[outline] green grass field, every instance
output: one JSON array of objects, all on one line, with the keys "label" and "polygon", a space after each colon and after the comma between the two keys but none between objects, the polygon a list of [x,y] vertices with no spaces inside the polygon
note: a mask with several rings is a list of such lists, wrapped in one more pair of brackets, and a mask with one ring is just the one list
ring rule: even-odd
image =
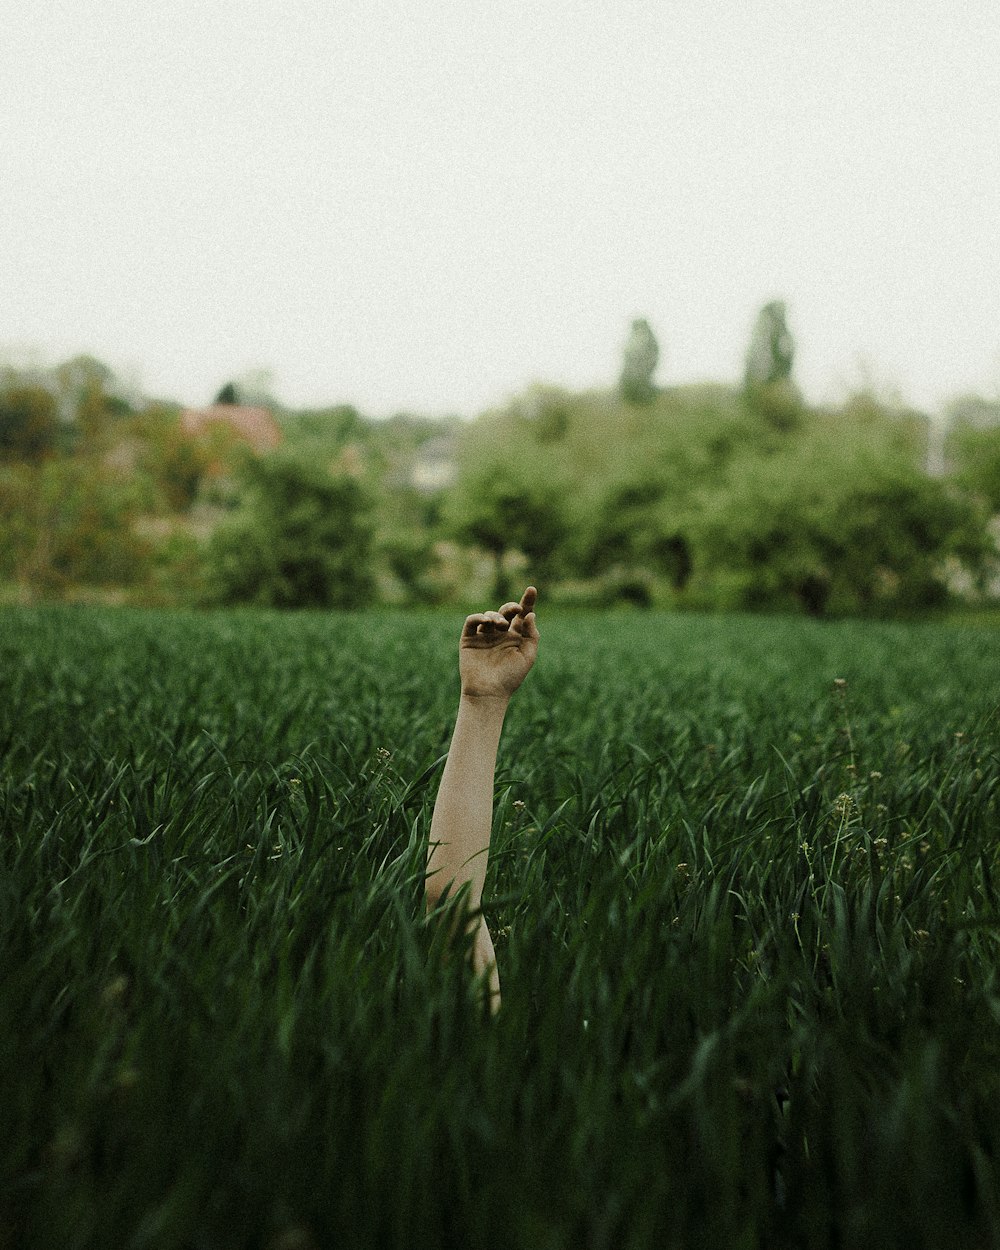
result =
[{"label": "green grass field", "polygon": [[0,1248],[459,1247],[517,1250],[787,1247],[965,1250],[1000,1246],[1000,647],[989,628],[645,615],[544,616],[540,661],[511,706],[500,754],[488,910],[503,978],[504,1006],[494,1022],[485,1017],[463,966],[423,917],[421,887],[427,828],[457,698],[457,615],[164,614],[61,608],[0,611]]}]

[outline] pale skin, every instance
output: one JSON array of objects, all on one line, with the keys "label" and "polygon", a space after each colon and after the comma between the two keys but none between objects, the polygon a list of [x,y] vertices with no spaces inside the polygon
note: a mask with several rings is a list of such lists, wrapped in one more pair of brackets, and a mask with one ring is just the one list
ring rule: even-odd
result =
[{"label": "pale skin", "polygon": [[425,888],[428,910],[435,908],[446,892],[453,896],[467,885],[466,906],[473,932],[471,954],[474,973],[486,976],[491,1009],[496,1012],[500,1003],[500,988],[492,937],[480,910],[492,828],[495,763],[503,722],[510,699],[534,663],[539,639],[534,609],[538,591],[529,585],[519,602],[507,602],[498,611],[472,614],[465,621],[459,647],[461,694],[457,719],[432,818]]}]

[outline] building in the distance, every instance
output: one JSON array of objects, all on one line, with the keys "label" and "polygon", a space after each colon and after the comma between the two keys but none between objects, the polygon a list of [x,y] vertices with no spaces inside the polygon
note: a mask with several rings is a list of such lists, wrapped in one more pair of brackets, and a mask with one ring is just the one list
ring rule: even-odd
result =
[{"label": "building in the distance", "polygon": [[184,410],[180,416],[180,426],[185,433],[193,437],[212,433],[217,431],[231,433],[235,438],[251,447],[258,454],[275,449],[281,443],[283,436],[281,429],[270,411],[263,407],[255,407],[231,404],[214,404],[204,408]]}]

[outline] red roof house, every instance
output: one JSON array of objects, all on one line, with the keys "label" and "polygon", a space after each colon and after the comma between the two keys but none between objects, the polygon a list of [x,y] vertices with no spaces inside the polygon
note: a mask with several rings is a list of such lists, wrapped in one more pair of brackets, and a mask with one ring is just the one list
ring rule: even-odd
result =
[{"label": "red roof house", "polygon": [[219,430],[231,431],[238,440],[247,444],[257,453],[273,450],[282,442],[282,432],[270,411],[262,407],[222,404],[214,404],[205,408],[184,410],[180,416],[180,426],[185,433],[193,437]]}]

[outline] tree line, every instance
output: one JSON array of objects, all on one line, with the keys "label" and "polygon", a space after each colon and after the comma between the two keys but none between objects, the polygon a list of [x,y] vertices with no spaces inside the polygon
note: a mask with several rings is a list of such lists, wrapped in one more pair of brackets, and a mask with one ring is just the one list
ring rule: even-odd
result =
[{"label": "tree line", "polygon": [[[0,378],[0,593],[5,599],[94,598],[161,604],[249,603],[274,607],[347,607],[456,601],[485,594],[504,598],[525,573],[546,586],[551,600],[579,604],[799,611],[814,615],[917,613],[959,599],[988,599],[997,592],[996,516],[1000,511],[1000,403],[969,396],[953,404],[942,472],[927,472],[930,424],[926,416],[862,391],[838,407],[809,406],[794,382],[794,343],[783,304],[764,306],[749,340],[743,379],[736,385],[660,386],[655,380],[662,353],[649,322],[636,319],[626,340],[617,386],[582,394],[537,385],[501,409],[468,421],[402,415],[374,422],[347,405],[299,412],[264,396],[283,437],[278,451],[257,455],[225,420],[212,420],[194,434],[181,423],[179,406],[130,394],[104,364],[83,356],[51,370],[7,370]],[[237,380],[215,396],[219,409],[246,401]]]}]

